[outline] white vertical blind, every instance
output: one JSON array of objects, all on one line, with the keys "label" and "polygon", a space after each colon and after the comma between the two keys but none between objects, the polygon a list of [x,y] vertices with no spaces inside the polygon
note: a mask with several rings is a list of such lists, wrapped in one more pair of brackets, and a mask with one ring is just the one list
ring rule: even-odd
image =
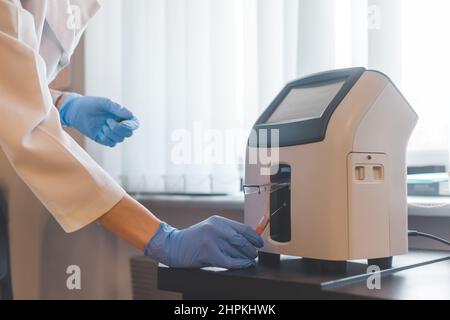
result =
[{"label": "white vertical blind", "polygon": [[368,33],[370,32],[369,25],[369,7],[368,0],[351,0],[350,4],[350,8],[351,12],[350,15],[351,23],[350,28],[350,32],[347,28],[346,31],[351,33],[350,37],[351,41],[351,65],[356,66],[368,66],[369,49],[368,42]]},{"label": "white vertical blind", "polygon": [[411,148],[417,150],[448,150],[449,140],[450,103],[450,20],[447,16],[450,11],[450,1],[442,0],[432,0],[426,1],[408,0],[403,7],[403,20],[402,37],[403,41],[402,70],[402,87],[405,94],[421,117],[419,124],[412,141]]},{"label": "white vertical blind", "polygon": [[440,150],[440,161],[448,162],[450,107],[450,58],[450,23],[446,16],[450,8],[448,0],[408,0],[407,5],[401,0],[143,0],[109,0],[88,30],[86,41],[86,94],[108,96],[133,110],[140,119],[142,126],[134,138],[113,151],[89,142],[88,151],[130,191],[188,193],[229,193],[238,191],[246,139],[252,125],[261,111],[266,108],[285,83],[304,75],[331,69],[358,66],[373,68],[387,73],[403,91],[422,119],[411,145],[412,149],[420,151],[421,159],[430,159],[423,154],[424,150]]},{"label": "white vertical blind", "polygon": [[336,55],[336,24],[337,14],[336,16],[337,1],[333,0],[321,0],[317,1],[303,0],[299,0],[299,24],[298,28],[299,32],[298,43],[299,50],[298,54],[299,68],[299,74],[303,76],[320,71],[335,69]]},{"label": "white vertical blind", "polygon": [[402,25],[403,15],[403,0],[369,0],[368,4],[374,19],[368,29],[369,34],[368,53],[368,63],[369,67],[377,70],[381,70],[388,75],[398,85],[402,85],[402,59],[404,58],[403,49]]}]

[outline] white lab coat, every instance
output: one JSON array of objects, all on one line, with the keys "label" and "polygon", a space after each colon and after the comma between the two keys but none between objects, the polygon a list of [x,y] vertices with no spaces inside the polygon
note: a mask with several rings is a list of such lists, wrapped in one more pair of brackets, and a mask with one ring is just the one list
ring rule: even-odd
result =
[{"label": "white lab coat", "polygon": [[[92,0],[0,0],[0,145],[14,168],[19,175],[54,216],[66,232],[73,232],[95,221],[119,202],[126,193],[63,129],[60,123],[59,113],[54,106],[48,85],[62,68],[69,63],[72,54],[89,20],[99,8],[99,2]],[[80,13],[80,19],[70,19],[69,6],[75,6],[75,13]],[[72,28],[79,21],[78,28]]]}]

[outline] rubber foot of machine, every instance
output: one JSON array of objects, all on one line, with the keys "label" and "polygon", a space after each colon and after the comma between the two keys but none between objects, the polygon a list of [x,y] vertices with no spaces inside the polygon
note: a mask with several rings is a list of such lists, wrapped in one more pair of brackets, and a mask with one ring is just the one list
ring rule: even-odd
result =
[{"label": "rubber foot of machine", "polygon": [[281,256],[279,254],[275,254],[263,252],[259,252],[258,255],[258,263],[262,265],[270,266],[274,266],[279,265],[281,260]]},{"label": "rubber foot of machine", "polygon": [[379,270],[384,270],[391,269],[393,265],[393,257],[386,257],[388,258],[370,259],[368,261],[368,265],[371,266],[377,266],[381,269]]}]

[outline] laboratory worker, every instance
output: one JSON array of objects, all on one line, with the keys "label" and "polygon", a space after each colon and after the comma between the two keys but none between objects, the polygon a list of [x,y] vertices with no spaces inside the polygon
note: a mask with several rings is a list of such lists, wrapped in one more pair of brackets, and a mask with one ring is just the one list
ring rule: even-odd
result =
[{"label": "laboratory worker", "polygon": [[0,0],[0,146],[17,173],[52,214],[66,232],[74,232],[94,222],[99,222],[106,228],[142,250],[148,256],[169,266],[193,268],[211,266],[233,269],[254,266],[258,248],[263,246],[262,239],[251,227],[216,216],[184,230],[179,230],[161,221],[127,194],[65,131],[64,127],[76,129],[88,138],[108,147],[113,147],[130,137],[139,126],[138,120],[128,109],[106,98],[82,96],[78,94],[52,91],[49,86],[60,70],[69,64],[72,55],[89,21],[100,8],[100,3],[95,0]]}]

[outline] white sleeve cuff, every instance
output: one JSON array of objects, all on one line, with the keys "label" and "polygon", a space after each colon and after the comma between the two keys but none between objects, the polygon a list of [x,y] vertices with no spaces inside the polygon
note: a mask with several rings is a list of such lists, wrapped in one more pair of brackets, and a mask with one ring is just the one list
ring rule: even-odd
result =
[{"label": "white sleeve cuff", "polygon": [[83,228],[96,221],[109,211],[125,197],[126,193],[121,187],[113,183],[104,190],[100,190],[97,194],[92,195],[92,198],[85,200],[77,209],[70,213],[66,213],[63,215],[54,214],[54,217],[64,230],[65,232],[70,233],[75,232]]}]

